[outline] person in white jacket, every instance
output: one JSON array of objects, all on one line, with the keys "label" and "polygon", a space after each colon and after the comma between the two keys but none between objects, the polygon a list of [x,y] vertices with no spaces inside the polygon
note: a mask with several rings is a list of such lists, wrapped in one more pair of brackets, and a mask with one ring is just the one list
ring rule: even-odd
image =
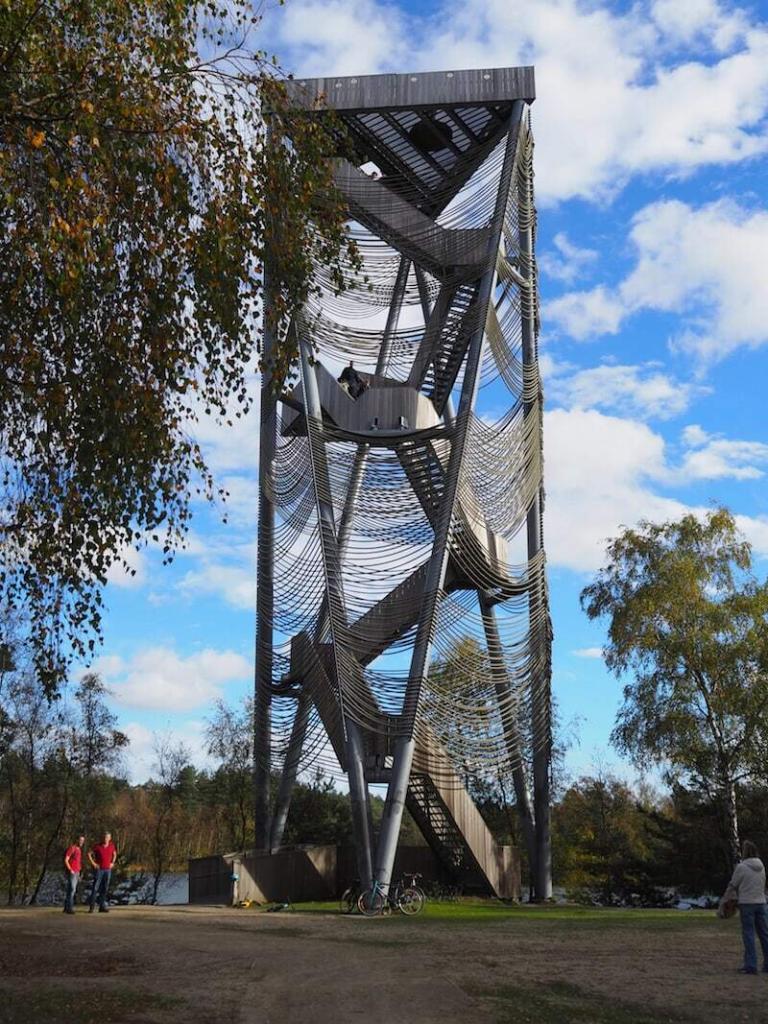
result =
[{"label": "person in white jacket", "polygon": [[766,910],[766,875],[765,868],[754,843],[747,840],[742,844],[742,859],[735,869],[726,893],[726,897],[730,896],[738,900],[744,948],[744,965],[739,969],[739,973],[755,975],[757,970],[755,931],[759,939],[763,955],[763,971],[768,972],[768,914]]}]

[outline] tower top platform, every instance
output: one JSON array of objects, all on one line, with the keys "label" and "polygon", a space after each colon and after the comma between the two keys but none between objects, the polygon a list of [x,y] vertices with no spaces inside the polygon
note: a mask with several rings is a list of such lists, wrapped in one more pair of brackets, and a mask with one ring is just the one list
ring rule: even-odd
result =
[{"label": "tower top platform", "polygon": [[294,79],[287,83],[289,94],[296,106],[311,109],[333,108],[338,111],[351,112],[375,109],[383,110],[480,106],[507,102],[519,99],[532,103],[535,97],[534,67],[529,66],[517,67],[356,76]]}]

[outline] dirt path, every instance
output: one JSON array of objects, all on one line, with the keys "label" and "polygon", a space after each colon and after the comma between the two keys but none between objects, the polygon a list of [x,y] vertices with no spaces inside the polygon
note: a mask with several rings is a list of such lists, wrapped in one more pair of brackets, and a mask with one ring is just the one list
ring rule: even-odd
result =
[{"label": "dirt path", "polygon": [[609,916],[574,921],[516,915],[515,910],[485,922],[434,918],[374,920],[303,912],[276,914],[192,907],[188,908],[116,908],[108,915],[80,913],[72,919],[55,910],[0,911],[0,1022],[14,1024],[51,1022],[153,1024],[286,1024],[309,1019],[315,1024],[459,1024],[604,1022],[634,1024],[667,1020],[768,1022],[768,975],[738,977],[739,935],[732,922],[715,922],[710,915],[681,914],[660,920],[638,916],[629,923]]}]

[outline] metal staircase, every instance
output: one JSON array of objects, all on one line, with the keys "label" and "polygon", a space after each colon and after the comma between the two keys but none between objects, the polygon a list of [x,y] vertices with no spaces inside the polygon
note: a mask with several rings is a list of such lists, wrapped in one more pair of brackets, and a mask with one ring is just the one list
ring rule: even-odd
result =
[{"label": "metal staircase", "polygon": [[481,871],[464,837],[458,828],[431,777],[426,774],[412,773],[407,793],[406,806],[428,844],[450,876],[466,888],[475,886],[482,878]]}]

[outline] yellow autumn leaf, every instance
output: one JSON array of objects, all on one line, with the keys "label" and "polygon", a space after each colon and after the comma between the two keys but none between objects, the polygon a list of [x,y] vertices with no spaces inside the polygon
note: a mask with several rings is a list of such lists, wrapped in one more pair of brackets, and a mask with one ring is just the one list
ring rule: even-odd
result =
[{"label": "yellow autumn leaf", "polygon": [[83,111],[89,114],[93,113],[95,108],[92,102],[88,100],[82,100],[80,105]]},{"label": "yellow autumn leaf", "polygon": [[42,130],[35,131],[31,129],[28,129],[27,133],[30,144],[33,148],[37,149],[41,148],[45,141],[45,134]]}]

